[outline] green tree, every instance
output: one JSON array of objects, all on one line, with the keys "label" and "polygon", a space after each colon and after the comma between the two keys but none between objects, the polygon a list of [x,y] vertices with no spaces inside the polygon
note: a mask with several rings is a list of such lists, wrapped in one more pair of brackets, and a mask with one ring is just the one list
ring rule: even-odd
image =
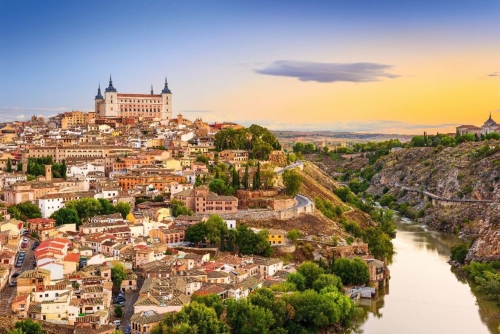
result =
[{"label": "green tree", "polygon": [[249,188],[249,170],[248,163],[245,167],[245,171],[242,180],[242,185],[244,189],[248,190]]},{"label": "green tree", "polygon": [[298,239],[302,236],[301,235],[300,231],[296,229],[292,229],[286,233],[286,237],[294,243],[296,243],[297,239]]},{"label": "green tree", "polygon": [[204,242],[206,239],[207,231],[205,225],[205,223],[201,222],[199,222],[187,228],[185,232],[185,238],[186,240],[191,242],[196,243]]},{"label": "green tree", "polygon": [[194,295],[190,298],[192,302],[197,302],[215,310],[216,314],[220,318],[223,313],[225,309],[224,305],[221,298],[217,295],[215,294],[212,294],[208,295],[204,295],[202,296]]},{"label": "green tree", "polygon": [[381,230],[373,227],[368,227],[370,228],[365,229],[365,232],[363,236],[363,240],[368,244],[370,253],[378,259],[382,260],[386,257],[390,256],[394,254],[394,249],[390,237]]},{"label": "green tree", "polygon": [[270,333],[270,330],[275,321],[272,312],[268,309],[259,307],[254,305],[247,299],[241,299],[237,300],[233,299],[229,299],[226,303],[227,319],[232,333],[239,334],[247,334],[253,333],[257,334],[262,333]]},{"label": "green tree", "polygon": [[6,334],[26,334],[22,329],[18,328],[13,328],[15,329],[11,329],[6,332]]},{"label": "green tree", "polygon": [[127,275],[126,270],[123,264],[119,263],[115,263],[111,269],[111,278],[114,286],[119,289],[121,288],[122,281],[126,279]]},{"label": "green tree", "polygon": [[236,190],[240,189],[241,185],[240,179],[239,177],[239,173],[233,167],[232,172],[232,185],[235,190]]},{"label": "green tree", "polygon": [[22,162],[18,162],[17,165],[17,170],[18,172],[22,172],[23,168],[23,166]]},{"label": "green tree", "polygon": [[23,333],[30,334],[41,334],[43,333],[41,325],[29,319],[25,320],[16,322],[15,327],[16,329],[20,329]]},{"label": "green tree", "polygon": [[209,185],[209,189],[210,191],[218,194],[219,195],[225,194],[227,190],[226,184],[225,183],[222,179],[216,178],[210,182]]},{"label": "green tree", "polygon": [[302,177],[294,170],[292,169],[288,169],[283,172],[283,181],[285,188],[286,194],[290,196],[296,196],[299,192],[301,187],[302,179]]},{"label": "green tree", "polygon": [[93,198],[83,198],[79,200],[69,201],[65,204],[66,208],[67,208],[76,210],[81,221],[84,222],[88,222],[93,217],[97,215],[101,212],[102,208],[100,203],[97,199]]},{"label": "green tree", "polygon": [[184,202],[180,200],[172,199],[170,203],[170,205],[172,216],[177,217],[181,215],[192,216],[194,212],[187,208]]},{"label": "green tree", "polygon": [[10,158],[10,156],[7,161],[6,172],[11,173],[12,171],[12,162]]},{"label": "green tree", "polygon": [[452,246],[450,250],[451,252],[451,257],[450,255],[451,260],[457,261],[458,262],[462,264],[464,263],[468,252],[468,249],[467,244],[462,243]]},{"label": "green tree", "polygon": [[213,213],[204,224],[207,232],[207,239],[213,244],[217,245],[219,248],[222,241],[226,236],[228,232],[227,225],[221,217]]},{"label": "green tree", "polygon": [[321,274],[314,282],[312,286],[312,287],[315,291],[319,292],[325,288],[329,288],[333,287],[334,288],[338,291],[342,291],[343,284],[341,278],[335,275],[331,274]]},{"label": "green tree", "polygon": [[324,274],[324,269],[319,267],[318,265],[312,262],[308,261],[306,261],[297,268],[297,272],[298,272],[303,275],[306,281],[306,289],[311,289],[312,287],[314,282],[318,279],[320,275]]},{"label": "green tree", "polygon": [[106,215],[112,214],[116,212],[114,206],[108,199],[100,198],[98,200],[101,206],[101,210],[100,210],[99,214]]},{"label": "green tree", "polygon": [[117,305],[114,309],[114,313],[117,318],[121,318],[123,315],[123,308],[121,306]]},{"label": "green tree", "polygon": [[158,325],[153,327],[151,334],[176,334],[180,333],[187,334],[229,334],[229,328],[223,321],[219,319],[215,310],[210,308],[203,304],[196,302],[192,302],[189,304],[184,306],[181,311],[174,313],[166,313],[162,321]]},{"label": "green tree", "polygon": [[286,278],[287,283],[293,284],[296,288],[296,290],[300,291],[304,291],[306,288],[306,280],[304,276],[300,273],[298,272],[294,272],[296,273],[290,273]]},{"label": "green tree", "polygon": [[71,209],[64,207],[63,207],[53,213],[50,217],[51,218],[55,220],[56,224],[56,226],[59,226],[65,224],[71,224],[75,223],[77,227],[79,227],[81,223],[77,212],[75,209]]},{"label": "green tree", "polygon": [[42,216],[41,212],[38,206],[28,201],[27,202],[23,202],[18,204],[14,206],[9,206],[8,210],[7,211],[17,219],[19,219],[25,221],[29,219],[37,218],[41,218]]},{"label": "green tree", "polygon": [[362,284],[369,282],[369,269],[367,264],[362,259],[358,258],[351,259],[345,258],[340,258],[335,260],[333,267],[334,273],[341,278],[343,285]]},{"label": "green tree", "polygon": [[131,207],[129,203],[124,202],[120,202],[115,205],[114,209],[121,214],[123,219],[126,219],[127,215],[130,213],[131,209]]},{"label": "green tree", "polygon": [[66,179],[67,177],[67,168],[65,160],[63,159],[61,166],[61,175],[63,179]]}]

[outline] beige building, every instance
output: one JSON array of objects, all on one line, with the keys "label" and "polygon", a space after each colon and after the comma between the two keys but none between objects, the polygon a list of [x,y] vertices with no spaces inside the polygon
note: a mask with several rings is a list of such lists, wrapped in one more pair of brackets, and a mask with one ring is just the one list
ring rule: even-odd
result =
[{"label": "beige building", "polygon": [[152,86],[150,94],[140,94],[118,93],[113,83],[110,75],[109,85],[105,90],[103,97],[99,86],[97,95],[95,97],[95,111],[98,116],[102,118],[111,117],[128,117],[143,118],[155,120],[168,121],[172,120],[172,93],[168,87],[168,83],[166,79],[164,87],[160,94],[154,94]]},{"label": "beige building", "polygon": [[214,193],[210,192],[206,186],[201,186],[194,189],[189,189],[173,195],[174,198],[183,201],[189,209],[196,213],[205,214],[215,214],[238,213],[238,198],[231,196],[220,196]]}]

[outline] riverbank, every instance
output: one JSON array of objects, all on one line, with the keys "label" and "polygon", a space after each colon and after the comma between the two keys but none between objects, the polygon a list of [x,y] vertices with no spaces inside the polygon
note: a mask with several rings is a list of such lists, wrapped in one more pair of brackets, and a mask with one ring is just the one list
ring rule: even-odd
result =
[{"label": "riverbank", "polygon": [[390,265],[391,273],[391,280],[388,287],[380,290],[379,295],[373,300],[365,300],[361,305],[366,312],[365,316],[344,333],[382,333],[386,334],[397,333],[493,333],[498,334],[497,328],[500,324],[499,310],[494,303],[483,300],[469,285],[467,281],[453,270],[448,263],[451,247],[461,241],[456,236],[430,230],[427,226],[416,223],[403,217],[398,223],[397,237],[393,240],[396,252]]}]

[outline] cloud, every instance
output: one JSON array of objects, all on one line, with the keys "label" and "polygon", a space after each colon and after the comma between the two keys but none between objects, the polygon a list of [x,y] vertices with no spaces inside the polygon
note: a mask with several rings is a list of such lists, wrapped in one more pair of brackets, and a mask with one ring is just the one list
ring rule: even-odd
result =
[{"label": "cloud", "polygon": [[487,75],[490,77],[496,77],[500,76],[500,73],[498,72],[494,72]]},{"label": "cloud", "polygon": [[21,120],[25,119],[25,115],[23,114],[16,116],[16,119]]},{"label": "cloud", "polygon": [[293,77],[297,78],[301,81],[314,81],[322,83],[339,82],[354,82],[358,83],[379,81],[383,78],[396,78],[400,76],[386,72],[393,66],[383,64],[373,63],[324,63],[281,60],[277,60],[265,68],[255,70],[256,73],[269,75]]}]

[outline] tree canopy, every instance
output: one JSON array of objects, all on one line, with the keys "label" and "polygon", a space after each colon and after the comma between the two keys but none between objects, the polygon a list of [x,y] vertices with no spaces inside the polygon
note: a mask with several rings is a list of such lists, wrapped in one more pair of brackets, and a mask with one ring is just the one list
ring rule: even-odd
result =
[{"label": "tree canopy", "polygon": [[171,212],[173,217],[177,217],[181,215],[193,216],[193,212],[188,208],[186,206],[184,202],[180,200],[172,199],[170,203]]},{"label": "tree canopy", "polygon": [[29,219],[37,218],[41,218],[42,216],[41,212],[38,206],[28,201],[27,202],[23,202],[16,205],[12,205],[8,207],[7,212],[16,219],[22,220],[25,221]]}]

